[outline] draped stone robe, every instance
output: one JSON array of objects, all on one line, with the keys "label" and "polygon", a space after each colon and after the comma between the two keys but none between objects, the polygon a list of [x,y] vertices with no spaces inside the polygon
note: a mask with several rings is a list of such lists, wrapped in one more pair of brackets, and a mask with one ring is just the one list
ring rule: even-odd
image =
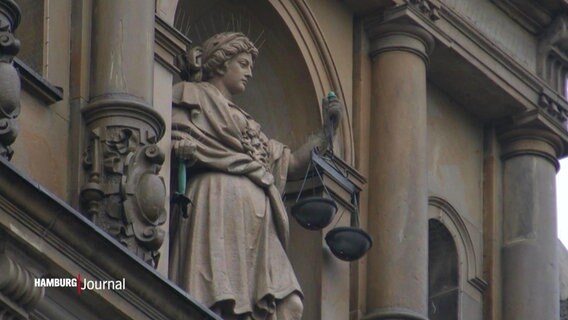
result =
[{"label": "draped stone robe", "polygon": [[180,218],[173,235],[170,253],[170,278],[201,302],[210,307],[222,300],[232,306],[235,314],[250,313],[252,319],[256,319],[255,314],[274,313],[275,299],[281,299],[294,292],[301,294],[301,290],[285,251],[289,233],[287,216],[281,196],[286,180],[290,151],[286,146],[274,140],[270,140],[260,131],[260,125],[245,112],[222,95],[217,88],[207,82],[197,83],[184,82],[175,86],[172,131],[173,140],[188,139],[196,143],[195,161],[187,170],[187,196],[191,201],[188,218]]}]

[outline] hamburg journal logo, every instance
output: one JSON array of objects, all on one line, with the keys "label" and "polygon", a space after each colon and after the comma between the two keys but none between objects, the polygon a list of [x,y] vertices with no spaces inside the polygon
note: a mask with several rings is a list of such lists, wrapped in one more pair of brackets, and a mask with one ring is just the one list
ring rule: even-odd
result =
[{"label": "hamburg journal logo", "polygon": [[79,295],[82,291],[89,290],[87,291],[106,290],[120,291],[126,289],[125,279],[117,280],[91,280],[81,277],[80,272],[76,278],[38,278],[34,279],[34,286],[42,288],[74,288]]}]

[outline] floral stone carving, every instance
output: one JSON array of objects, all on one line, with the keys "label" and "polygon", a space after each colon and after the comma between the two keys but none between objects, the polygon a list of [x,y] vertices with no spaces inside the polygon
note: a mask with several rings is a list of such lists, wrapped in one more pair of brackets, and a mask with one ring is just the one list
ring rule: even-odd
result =
[{"label": "floral stone carving", "polygon": [[155,267],[159,259],[159,251],[166,233],[159,227],[165,223],[167,215],[165,208],[166,188],[163,179],[158,175],[165,158],[164,154],[155,144],[163,134],[164,123],[160,116],[150,108],[132,103],[123,102],[122,107],[107,101],[90,105],[84,114],[91,129],[89,143],[82,162],[88,174],[87,182],[82,188],[81,197],[84,210],[96,224],[123,244],[146,262]]}]

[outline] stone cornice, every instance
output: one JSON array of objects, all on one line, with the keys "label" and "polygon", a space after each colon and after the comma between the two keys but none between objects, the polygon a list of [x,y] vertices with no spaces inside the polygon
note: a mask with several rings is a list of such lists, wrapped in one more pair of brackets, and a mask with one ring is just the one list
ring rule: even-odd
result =
[{"label": "stone cornice", "polygon": [[[509,72],[536,91],[540,91],[546,84],[534,74],[528,70],[522,65],[516,61],[505,51],[498,46],[491,40],[484,35],[467,20],[452,9],[444,6],[441,9],[442,18],[452,27],[462,33],[466,34],[467,38],[469,39],[485,53],[489,55],[498,64],[502,66]],[[452,39],[451,33],[437,26],[432,23],[428,23],[428,29],[432,28],[432,34],[440,41],[449,46],[451,45],[465,49],[460,43],[456,43]],[[495,73],[496,71],[485,64],[479,59],[473,56],[466,57],[470,63],[480,64],[484,68],[486,72]],[[532,100],[528,104],[536,104],[536,101]]]},{"label": "stone cornice", "polygon": [[155,60],[171,72],[177,75],[180,71],[178,67],[175,63],[176,57],[185,53],[189,48],[191,41],[171,25],[158,16],[156,14],[155,19]]},{"label": "stone cornice", "polygon": [[[550,124],[565,131],[568,102],[558,91],[551,89],[549,85],[541,78],[536,74],[531,72],[524,66],[513,59],[508,53],[501,49],[462,17],[451,9],[444,7],[442,10],[442,16],[458,29],[465,31],[474,42],[486,52],[509,72],[527,86],[529,90],[520,90],[517,88],[513,88],[518,94],[519,98],[523,99],[518,101],[528,107],[527,110],[536,109],[540,109],[544,116],[552,120]],[[487,72],[492,73],[496,72],[487,66]],[[451,41],[448,34],[446,40]],[[483,64],[481,61],[474,61]],[[476,59],[476,57],[471,57],[471,59]]]},{"label": "stone cornice", "polygon": [[393,0],[341,0],[345,5],[357,15],[365,15],[369,13],[369,12],[373,12],[393,5]]},{"label": "stone cornice", "polygon": [[125,278],[126,290],[107,294],[97,291],[98,299],[86,299],[83,303],[94,303],[93,308],[101,308],[101,302],[106,312],[116,313],[116,319],[122,319],[125,314],[136,319],[220,319],[207,309],[199,304],[189,295],[173,284],[129,251],[125,247],[65,203],[49,193],[40,185],[26,177],[5,160],[0,160],[0,207],[0,228],[4,229],[7,235],[20,245],[27,248],[25,254],[41,259],[42,264],[61,271],[68,276],[75,277],[79,272],[87,278],[104,280]]},{"label": "stone cornice", "polygon": [[417,8],[420,12],[433,21],[440,19],[440,9],[442,5],[440,0],[393,0],[396,6],[400,6],[409,5]]},{"label": "stone cornice", "polygon": [[538,34],[551,22],[551,11],[542,4],[537,1],[529,0],[490,0],[526,30],[534,34]]},{"label": "stone cornice", "polygon": [[[535,73],[516,60],[507,52],[496,44],[473,25],[465,18],[451,8],[443,5],[439,8],[440,19],[434,21],[422,13],[417,6],[410,5],[402,5],[384,11],[383,16],[391,20],[402,20],[418,26],[434,37],[438,46],[455,53],[452,57],[455,61],[447,63],[468,64],[470,68],[483,75],[487,82],[481,86],[487,86],[486,90],[494,91],[499,89],[499,94],[506,98],[507,103],[514,103],[514,108],[509,109],[507,116],[514,116],[518,118],[525,114],[535,122],[540,122],[539,127],[545,127],[559,136],[568,143],[568,137],[564,120],[566,116],[568,103],[561,95]],[[493,101],[483,101],[483,95],[474,98],[476,102],[476,112],[486,112],[491,115],[491,110],[485,111],[478,106],[492,105]],[[486,118],[494,121],[502,118],[504,114],[500,114],[498,118]]]}]

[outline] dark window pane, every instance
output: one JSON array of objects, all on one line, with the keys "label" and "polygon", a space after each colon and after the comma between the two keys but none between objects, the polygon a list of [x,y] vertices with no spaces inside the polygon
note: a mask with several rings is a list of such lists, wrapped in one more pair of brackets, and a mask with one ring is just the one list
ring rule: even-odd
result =
[{"label": "dark window pane", "polygon": [[459,290],[458,279],[459,274],[458,267],[458,258],[456,246],[452,236],[445,226],[437,220],[431,219],[429,222],[429,318],[432,320],[454,320],[458,319],[458,298]]}]

